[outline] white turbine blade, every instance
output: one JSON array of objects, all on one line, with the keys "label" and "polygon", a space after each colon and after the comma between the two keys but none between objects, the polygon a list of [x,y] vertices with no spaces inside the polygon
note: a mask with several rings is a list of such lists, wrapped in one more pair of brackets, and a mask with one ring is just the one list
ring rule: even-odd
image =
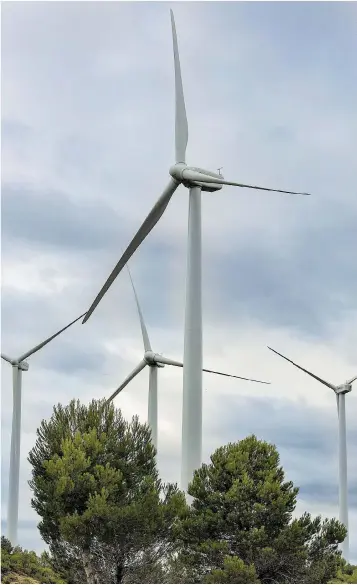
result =
[{"label": "white turbine blade", "polygon": [[5,354],[1,353],[1,358],[3,359],[12,365],[15,363],[10,357]]},{"label": "white turbine blade", "polygon": [[56,333],[45,340],[28,351],[19,357],[17,361],[20,362],[24,360],[38,351],[63,332],[70,327],[75,323],[81,319],[86,313],[83,313],[78,317]]},{"label": "white turbine blade", "polygon": [[[202,371],[209,373],[240,379],[254,382],[266,384],[270,384],[270,382],[266,382],[258,380],[245,378],[240,376],[233,375],[225,373],[204,368],[202,368]],[[179,367],[183,367],[183,363],[178,361],[167,358],[157,354],[155,354],[154,359],[156,362],[165,364]]]},{"label": "white turbine blade", "polygon": [[254,379],[250,379],[243,377],[235,375],[225,373],[208,369],[203,368],[203,371],[206,372],[210,373],[224,376],[229,377],[235,378],[247,381],[250,381],[258,383],[266,384],[270,384],[270,382],[262,381]]},{"label": "white turbine blade", "polygon": [[355,376],[346,382],[348,384],[352,384],[356,379],[357,381],[357,376]]},{"label": "white turbine blade", "polygon": [[337,387],[330,383],[326,381],[307,370],[297,364],[288,358],[281,354],[275,350],[268,346],[268,349],[272,351],[284,359],[292,364],[299,369],[303,371],[321,383],[330,388],[336,392],[337,388]]},{"label": "white turbine blade", "polygon": [[186,153],[186,149],[188,141],[188,125],[185,105],[182,80],[178,47],[177,36],[173,12],[170,9],[171,18],[173,42],[175,77],[175,139],[176,163],[185,163]]},{"label": "white turbine blade", "polygon": [[172,196],[179,184],[176,180],[171,179],[169,183],[146,218],[115,267],[104,285],[96,297],[86,314],[83,320],[83,324],[87,321],[99,303],[114,281],[139,246],[151,231],[162,216]]},{"label": "white turbine blade", "polygon": [[136,368],[127,377],[124,381],[115,391],[109,398],[106,402],[109,402],[115,398],[129,383],[140,371],[144,369],[147,364],[146,360],[142,360]]},{"label": "white turbine blade", "polygon": [[152,351],[152,349],[150,343],[148,334],[139,302],[134,284],[132,278],[128,264],[127,266],[129,276],[132,286],[136,302],[141,328],[144,346],[145,351]]},{"label": "white turbine blade", "polygon": [[294,192],[263,187],[226,181],[227,180],[217,178],[209,175],[188,169],[183,169],[182,174],[183,178],[192,181],[208,183],[212,183],[224,185],[237,186],[237,187],[253,189],[287,194],[300,195],[311,195],[308,193]]}]

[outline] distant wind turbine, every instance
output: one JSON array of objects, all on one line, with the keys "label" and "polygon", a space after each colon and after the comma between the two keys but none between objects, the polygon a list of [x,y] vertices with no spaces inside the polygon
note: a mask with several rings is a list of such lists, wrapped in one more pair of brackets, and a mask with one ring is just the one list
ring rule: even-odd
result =
[{"label": "distant wind turbine", "polygon": [[93,302],[82,323],[87,321],[116,278],[134,253],[162,217],[174,193],[180,184],[184,185],[189,191],[188,243],[187,256],[186,305],[184,344],[183,395],[182,444],[182,459],[181,482],[182,489],[186,490],[195,470],[200,467],[202,459],[202,304],[201,261],[201,191],[213,192],[221,189],[223,185],[227,185],[256,190],[296,195],[309,195],[307,194],[256,186],[224,180],[223,175],[186,164],[186,149],[188,141],[188,123],[186,113],[175,23],[172,10],[171,17],[173,44],[175,80],[175,104],[176,108],[175,125],[175,141],[176,163],[169,169],[170,181],[137,232]]},{"label": "distant wind turbine", "polygon": [[84,316],[85,312],[56,333],[17,358],[12,358],[5,354],[1,353],[1,358],[12,365],[13,371],[13,407],[11,437],[10,460],[8,505],[7,528],[8,537],[12,545],[17,545],[17,539],[18,517],[19,493],[20,448],[21,440],[21,402],[22,380],[22,372],[29,370],[29,365],[25,360],[32,355],[37,352]]},{"label": "distant wind turbine", "polygon": [[[127,267],[134,294],[141,327],[144,349],[144,356],[142,360],[110,397],[108,402],[114,399],[129,383],[138,374],[148,365],[150,369],[149,374],[148,420],[148,423],[151,430],[153,444],[157,450],[158,436],[158,376],[157,369],[169,365],[183,368],[183,363],[153,352],[137,294],[129,268]],[[246,378],[213,370],[202,368],[202,371],[223,376],[249,381],[266,384],[271,384],[268,382]]]},{"label": "distant wind turbine", "polygon": [[[268,349],[275,353],[322,384],[326,386],[335,392],[336,396],[338,419],[339,451],[339,520],[344,525],[348,531],[348,500],[347,477],[347,456],[346,425],[345,395],[352,390],[352,383],[357,379],[357,375],[343,383],[337,386],[330,383],[321,378],[300,366],[275,350],[268,346]],[[342,553],[345,559],[349,560],[349,536],[347,532],[346,538],[342,544]]]}]

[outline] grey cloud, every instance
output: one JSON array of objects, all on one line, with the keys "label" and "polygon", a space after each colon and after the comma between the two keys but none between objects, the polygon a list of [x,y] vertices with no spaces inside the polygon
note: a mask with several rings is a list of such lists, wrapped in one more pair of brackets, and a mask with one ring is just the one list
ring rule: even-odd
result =
[{"label": "grey cloud", "polygon": [[[327,420],[323,417],[318,417],[318,425],[312,424],[316,415],[316,411],[312,411],[304,406],[281,399],[272,401],[271,398],[260,398],[252,396],[247,397],[237,396],[239,397],[225,396],[217,405],[214,417],[210,413],[209,424],[213,433],[218,433],[221,429],[222,421],[225,421],[225,427],[231,431],[235,428],[239,429],[239,434],[236,440],[242,435],[254,433],[262,437],[269,431],[269,439],[279,446],[282,440],[287,449],[305,449],[309,444],[320,450],[326,450],[326,443],[322,437],[326,436],[329,451],[333,444],[333,436],[328,432],[333,423],[333,416],[330,412]],[[292,425],[296,430],[295,434],[287,432]],[[256,420],[254,428],[250,425]],[[287,386],[287,395],[289,390]]]},{"label": "grey cloud", "polygon": [[88,350],[84,350],[77,345],[63,341],[61,345],[58,343],[55,349],[54,346],[47,348],[46,357],[39,361],[39,367],[43,367],[45,369],[51,369],[56,371],[63,372],[70,375],[74,374],[78,374],[82,371],[87,373],[96,372],[97,374],[104,369],[105,363],[105,353],[100,353],[99,351],[89,352]]},{"label": "grey cloud", "polygon": [[[75,303],[71,303],[70,311],[68,305],[69,300],[65,295],[43,298],[37,295],[25,294],[12,295],[8,293],[2,298],[2,346],[4,351],[14,357],[19,356],[37,345],[72,321],[84,311],[83,305],[76,310]],[[73,346],[69,343],[69,339],[76,340],[76,346],[79,362],[83,362],[87,351],[91,355],[98,365],[97,351],[100,346],[94,336],[88,334],[88,330],[81,329],[81,321],[78,321],[43,348],[39,352],[27,358],[31,361],[35,360],[44,363],[42,359],[47,360],[50,355],[54,361],[59,360],[57,351],[62,354],[67,351],[73,351]],[[84,343],[84,347],[80,346]]]},{"label": "grey cloud", "polygon": [[[80,334],[74,335],[70,341],[66,338],[64,334],[46,346],[36,353],[30,356],[27,360],[31,370],[29,374],[24,374],[24,382],[26,383],[27,377],[32,375],[32,370],[44,372],[49,371],[55,374],[60,374],[72,377],[80,377],[81,386],[89,380],[93,382],[103,380],[108,373],[113,371],[115,367],[120,371],[126,366],[126,362],[119,356],[110,356],[94,342],[89,341],[85,341],[86,337],[85,332],[80,332]],[[46,392],[52,392],[52,388],[48,387]],[[16,353],[11,357],[17,357]],[[82,344],[80,338],[82,335]]]},{"label": "grey cloud", "polygon": [[[2,315],[3,327],[6,332],[11,333],[11,329],[20,330],[22,327],[25,331],[30,323],[34,324],[38,328],[45,327],[49,331],[53,326],[53,334],[56,329],[56,325],[53,325],[61,313],[62,305],[68,303],[69,299],[58,293],[44,298],[42,295],[16,289],[10,291],[4,286],[2,298]],[[69,314],[68,322],[76,318],[77,314],[81,314],[79,306],[76,314],[76,306],[72,304],[66,314]],[[41,275],[44,282],[53,275],[44,271]],[[62,328],[60,323],[58,329]],[[18,341],[22,345],[21,340]],[[27,350],[24,347],[23,351]],[[29,342],[35,345],[35,343]]]},{"label": "grey cloud", "polygon": [[[5,286],[2,293],[2,338],[3,350],[10,354],[19,355],[32,347],[83,313],[104,279],[92,268],[95,264],[95,258],[85,270],[78,282],[66,290],[44,296],[39,292],[24,292]],[[100,309],[88,323],[83,326],[80,320],[36,355],[36,363],[44,364],[48,359],[58,361],[57,352],[61,355],[70,351],[77,357],[77,350],[83,354],[79,359],[81,363],[87,354],[98,364],[102,356],[102,339],[114,339],[120,336],[130,336],[141,347],[141,333],[133,293],[127,273],[124,271],[107,296]],[[153,242],[140,252],[140,257],[131,263],[131,270],[151,340],[155,346],[155,328],[167,329],[169,338],[171,327],[176,327],[178,320],[177,312],[173,310],[170,291],[172,284],[170,277],[171,251],[169,246],[163,248]],[[41,275],[44,283],[52,276],[44,271]],[[107,263],[107,273],[112,266]],[[77,271],[84,268],[82,264]],[[76,264],[72,269],[76,272]]]},{"label": "grey cloud", "polygon": [[1,119],[1,133],[2,143],[14,148],[17,155],[21,155],[24,151],[31,143],[33,136],[33,129],[28,125],[23,123],[16,120],[6,119]]},{"label": "grey cloud", "polygon": [[[299,493],[300,497],[304,499],[304,501],[313,501],[322,505],[327,504],[327,505],[334,501],[338,501],[338,487],[337,482],[332,484],[320,482],[307,482],[301,482]],[[349,508],[353,508],[357,510],[357,482],[349,482],[348,491],[348,500]]]},{"label": "grey cloud", "polygon": [[344,316],[346,311],[355,307],[357,295],[357,270],[353,260],[353,251],[357,246],[356,218],[341,207],[330,205],[327,215],[323,219],[317,218],[315,223],[311,220],[299,228],[299,233],[291,239],[291,235],[272,247],[262,245],[258,241],[237,254],[233,252],[225,256],[225,261],[221,263],[213,256],[209,266],[211,272],[210,277],[221,283],[216,301],[220,314],[223,307],[226,318],[230,319],[241,312],[247,313],[266,323],[292,327],[309,335],[320,337],[324,335],[331,319],[336,320]]},{"label": "grey cloud", "polygon": [[60,247],[64,250],[73,248],[83,251],[100,248],[107,248],[114,244],[118,236],[118,226],[122,223],[112,210],[100,204],[94,205],[81,206],[70,200],[68,196],[64,193],[54,191],[40,192],[21,186],[4,185],[2,191],[2,226],[3,237],[16,238],[44,245]]}]

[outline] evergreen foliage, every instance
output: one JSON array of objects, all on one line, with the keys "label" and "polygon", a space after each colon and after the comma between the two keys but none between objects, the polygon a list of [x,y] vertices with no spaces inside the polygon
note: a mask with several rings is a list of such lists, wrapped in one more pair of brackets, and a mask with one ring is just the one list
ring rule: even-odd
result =
[{"label": "evergreen foliage", "polygon": [[185,575],[182,582],[199,582],[256,583],[258,578],[261,583],[326,583],[336,575],[341,562],[337,544],[343,541],[347,530],[335,519],[322,521],[320,517],[313,519],[306,512],[302,517],[293,519],[298,491],[290,481],[286,481],[284,472],[279,463],[279,456],[275,446],[259,440],[253,435],[241,441],[219,448],[211,457],[211,463],[200,468],[195,474],[188,491],[193,498],[192,506],[186,518],[181,519],[176,535],[181,543],[180,556]]},{"label": "evergreen foliage", "polygon": [[58,559],[61,550],[66,552],[67,566],[75,565],[84,572],[87,583],[103,583],[140,582],[143,572],[154,582],[162,577],[162,560],[172,548],[172,529],[181,513],[186,507],[184,496],[175,485],[163,485],[158,477],[155,459],[155,452],[147,425],[141,425],[135,416],[129,424],[124,420],[120,411],[115,409],[113,404],[93,400],[88,407],[73,400],[67,407],[56,406],[49,422],[43,421],[37,432],[37,441],[29,456],[29,460],[32,465],[32,480],[30,484],[34,494],[32,505],[42,519],[39,525],[41,536],[49,545],[52,554]]},{"label": "evergreen foliage", "polygon": [[44,583],[48,584],[59,583],[65,583],[58,574],[55,573],[48,562],[48,558],[45,553],[38,557],[34,551],[23,550],[20,546],[13,547],[8,539],[3,536],[1,538],[1,583],[19,583],[23,584],[38,583]]}]

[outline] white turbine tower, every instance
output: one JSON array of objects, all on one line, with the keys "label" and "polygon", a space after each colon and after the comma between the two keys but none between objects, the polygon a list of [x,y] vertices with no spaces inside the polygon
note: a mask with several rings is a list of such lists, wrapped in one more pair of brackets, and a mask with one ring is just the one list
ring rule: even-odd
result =
[{"label": "white turbine tower", "polygon": [[[153,444],[157,450],[158,442],[158,376],[157,369],[169,365],[183,368],[183,363],[173,359],[165,357],[160,354],[153,352],[137,294],[129,268],[128,269],[129,275],[134,294],[141,327],[144,349],[144,355],[141,361],[109,398],[108,402],[114,399],[129,383],[138,374],[147,366],[150,368],[149,379],[148,416],[148,423],[151,430]],[[202,368],[203,371],[214,374],[249,381],[266,384],[270,384],[270,382],[266,382],[225,373],[208,369]]]},{"label": "white turbine tower", "polygon": [[1,358],[12,365],[13,371],[13,405],[10,456],[9,483],[8,505],[7,528],[8,538],[13,545],[17,544],[18,511],[19,497],[20,446],[21,440],[21,402],[22,380],[22,372],[29,370],[29,365],[25,360],[32,355],[37,352],[84,316],[85,312],[56,333],[17,358],[11,358],[1,352]]},{"label": "white turbine tower", "polygon": [[[352,383],[357,379],[357,375],[342,384],[337,386],[324,380],[316,375],[305,369],[275,350],[268,346],[269,349],[304,372],[335,392],[336,396],[338,420],[339,452],[339,520],[348,529],[348,499],[347,476],[347,452],[346,429],[345,395],[352,390]],[[342,544],[342,552],[345,559],[349,560],[349,536],[347,532],[346,538]]]},{"label": "white turbine tower", "polygon": [[171,177],[170,181],[139,229],[90,307],[83,321],[87,321],[104,295],[136,250],[158,222],[163,214],[178,186],[182,183],[189,191],[188,243],[187,256],[186,302],[184,345],[183,396],[182,449],[182,462],[181,487],[186,490],[195,470],[201,466],[202,436],[202,333],[201,248],[201,191],[213,192],[221,189],[224,184],[238,187],[298,195],[307,194],[255,186],[223,180],[222,175],[195,167],[186,165],[186,148],[188,141],[188,129],[174,17],[171,10],[175,75],[175,104],[176,108],[175,127],[175,140],[176,162],[169,170]]}]

